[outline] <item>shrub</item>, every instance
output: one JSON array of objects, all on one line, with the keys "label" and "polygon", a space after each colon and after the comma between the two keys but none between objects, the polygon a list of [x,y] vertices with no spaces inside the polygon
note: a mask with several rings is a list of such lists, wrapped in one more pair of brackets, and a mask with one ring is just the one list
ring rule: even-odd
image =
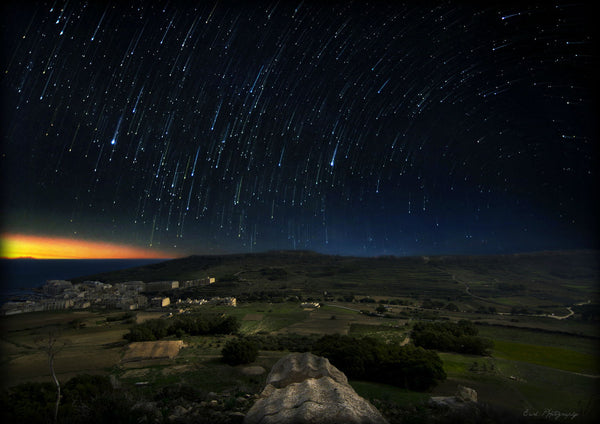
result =
[{"label": "shrub", "polygon": [[239,338],[230,340],[226,343],[221,352],[223,361],[228,364],[231,365],[247,364],[255,361],[258,354],[258,349],[255,343],[246,339]]}]

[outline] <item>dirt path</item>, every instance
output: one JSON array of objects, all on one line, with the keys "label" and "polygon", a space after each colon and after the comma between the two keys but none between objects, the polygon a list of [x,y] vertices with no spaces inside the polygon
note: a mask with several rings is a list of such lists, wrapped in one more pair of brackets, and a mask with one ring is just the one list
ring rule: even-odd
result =
[{"label": "dirt path", "polygon": [[574,312],[571,307],[567,307],[566,309],[570,312],[568,314],[563,316],[547,315],[542,315],[540,316],[545,316],[551,318],[559,320],[562,320],[568,318],[573,315],[574,315]]},{"label": "dirt path", "polygon": [[[567,307],[568,313],[562,316],[558,316],[549,314],[523,314],[524,316],[541,317],[554,318],[552,319],[563,320],[569,318],[575,314],[571,306]],[[465,293],[474,298],[483,301],[494,304],[500,305],[501,304],[492,300],[475,295],[471,293],[469,285],[465,282],[457,280],[454,274],[452,276],[452,280],[465,286]],[[588,300],[589,301],[578,303],[572,306],[580,306],[586,304],[588,304],[592,301]],[[510,315],[507,313],[499,313],[499,315]]]},{"label": "dirt path", "polygon": [[487,298],[482,297],[475,295],[470,291],[470,287],[469,286],[466,282],[460,281],[458,280],[454,274],[452,276],[452,280],[460,284],[464,285],[465,289],[465,293],[474,298],[478,300],[497,305],[502,305],[499,303],[494,301]]}]

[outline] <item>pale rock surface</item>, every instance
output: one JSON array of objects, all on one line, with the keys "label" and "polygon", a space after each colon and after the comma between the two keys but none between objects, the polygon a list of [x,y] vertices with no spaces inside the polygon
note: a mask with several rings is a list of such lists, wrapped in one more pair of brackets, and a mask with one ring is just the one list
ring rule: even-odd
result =
[{"label": "pale rock surface", "polygon": [[244,421],[245,424],[277,424],[282,423],[313,424],[387,424],[387,422],[375,407],[358,395],[348,383],[345,375],[335,367],[325,358],[308,353],[293,353],[279,360],[273,367],[267,378],[266,385],[259,398],[247,414]]},{"label": "pale rock surface", "polygon": [[318,378],[327,376],[340,383],[347,385],[348,383],[346,376],[329,362],[330,361],[326,358],[307,353],[293,353],[279,360],[272,368],[266,380],[266,386],[271,385],[277,388],[282,388],[292,383],[296,383],[301,382],[309,378]]},{"label": "pale rock surface", "polygon": [[440,408],[461,409],[465,407],[471,407],[475,403],[477,403],[477,391],[471,388],[459,385],[455,396],[441,396],[431,397],[429,400],[429,405],[433,407]]},{"label": "pale rock surface", "polygon": [[460,385],[459,385],[457,389],[456,396],[459,399],[466,402],[469,401],[477,403],[477,393],[474,389]]},{"label": "pale rock surface", "polygon": [[246,375],[255,376],[264,374],[266,371],[263,367],[259,366],[247,366],[241,368],[241,372]]}]

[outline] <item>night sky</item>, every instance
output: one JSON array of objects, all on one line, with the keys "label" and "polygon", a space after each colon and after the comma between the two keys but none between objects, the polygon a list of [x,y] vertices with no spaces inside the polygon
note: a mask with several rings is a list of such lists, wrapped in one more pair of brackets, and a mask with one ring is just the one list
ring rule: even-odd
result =
[{"label": "night sky", "polygon": [[353,255],[474,254],[597,247],[598,181],[595,14],[586,2],[511,2],[281,1],[128,2],[58,0],[46,2],[12,1],[2,7],[2,128],[3,232],[121,243],[180,255],[294,249]]}]

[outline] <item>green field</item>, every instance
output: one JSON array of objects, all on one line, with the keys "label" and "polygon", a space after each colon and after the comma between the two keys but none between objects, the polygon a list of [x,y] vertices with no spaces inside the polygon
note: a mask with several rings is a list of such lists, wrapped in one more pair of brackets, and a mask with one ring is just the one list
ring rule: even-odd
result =
[{"label": "green field", "polygon": [[430,395],[427,393],[415,392],[384,384],[369,382],[351,380],[349,382],[351,385],[359,395],[367,399],[372,400],[376,399],[387,402],[389,401],[393,402],[402,407],[407,407],[421,404],[426,402]]},{"label": "green field", "polygon": [[408,336],[409,330],[403,325],[383,325],[361,324],[352,324],[350,328],[349,335],[356,337],[376,337],[388,343],[402,343]]},{"label": "green field", "polygon": [[[555,332],[541,331],[533,329],[521,328],[517,326],[513,327],[486,325],[478,325],[477,327],[480,335],[497,340],[511,342],[563,348],[593,356],[597,354],[600,350],[600,339],[563,332],[559,333]],[[557,329],[568,330],[568,327],[563,327],[564,320],[559,323],[556,323]],[[528,324],[535,325],[535,321]]]},{"label": "green field", "polygon": [[445,394],[458,384],[463,384],[476,389],[480,400],[518,411],[523,411],[528,408],[539,410],[549,409],[582,412],[589,403],[596,404],[600,400],[598,393],[598,379],[539,365],[524,361],[519,361],[493,357],[485,358],[448,353],[441,353],[445,369],[448,375],[448,380],[433,391],[438,394]]},{"label": "green field", "polygon": [[502,340],[494,340],[493,356],[495,357],[534,364],[556,369],[579,373],[599,375],[598,356],[579,352],[569,349],[558,347],[533,345],[529,344],[510,342]]}]

